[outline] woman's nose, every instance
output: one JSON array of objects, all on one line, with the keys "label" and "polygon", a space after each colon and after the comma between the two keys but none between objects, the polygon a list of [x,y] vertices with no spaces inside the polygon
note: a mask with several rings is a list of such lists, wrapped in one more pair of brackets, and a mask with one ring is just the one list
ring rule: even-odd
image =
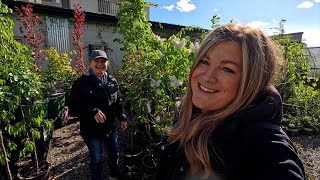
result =
[{"label": "woman's nose", "polygon": [[217,80],[217,70],[216,70],[212,68],[210,69],[209,69],[204,73],[203,78],[205,81],[211,82],[215,83]]}]

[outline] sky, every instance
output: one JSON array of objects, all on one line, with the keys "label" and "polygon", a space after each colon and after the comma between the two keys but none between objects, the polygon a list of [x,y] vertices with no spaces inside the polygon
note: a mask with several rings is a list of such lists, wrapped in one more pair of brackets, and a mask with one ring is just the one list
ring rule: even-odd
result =
[{"label": "sky", "polygon": [[213,15],[218,15],[220,18],[220,24],[224,24],[230,22],[231,20],[252,26],[261,29],[269,35],[273,35],[277,30],[282,19],[285,19],[284,25],[285,33],[303,32],[302,41],[306,43],[309,47],[320,47],[320,0],[311,0],[307,1],[303,0],[147,0],[147,2],[157,4],[158,6],[154,8],[150,8],[150,20],[164,23],[175,24],[186,26],[198,26],[207,29],[211,29],[211,19]]}]

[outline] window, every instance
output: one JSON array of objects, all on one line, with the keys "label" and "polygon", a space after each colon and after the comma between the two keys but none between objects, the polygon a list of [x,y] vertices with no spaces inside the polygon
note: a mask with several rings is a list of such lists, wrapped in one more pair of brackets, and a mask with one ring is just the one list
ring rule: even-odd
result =
[{"label": "window", "polygon": [[89,57],[91,52],[94,50],[98,49],[102,50],[106,52],[108,57],[110,57],[110,55],[112,51],[112,49],[108,47],[108,44],[103,45],[101,44],[91,44],[87,47],[89,48],[88,53],[89,53],[88,56]]}]

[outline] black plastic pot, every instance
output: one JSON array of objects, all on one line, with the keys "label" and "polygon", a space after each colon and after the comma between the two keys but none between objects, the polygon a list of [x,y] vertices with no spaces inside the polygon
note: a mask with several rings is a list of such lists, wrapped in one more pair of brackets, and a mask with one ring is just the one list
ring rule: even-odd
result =
[{"label": "black plastic pot", "polygon": [[143,175],[141,162],[143,151],[142,147],[138,146],[132,147],[129,146],[122,149],[121,153],[122,155],[122,160],[123,164],[124,172],[130,180],[131,179],[142,179],[142,175]]},{"label": "black plastic pot", "polygon": [[297,128],[292,128],[288,127],[288,130],[287,128],[286,133],[290,136],[295,136],[299,135],[299,129]]},{"label": "black plastic pot", "polygon": [[49,179],[50,169],[50,163],[46,161],[43,161],[39,163],[40,172],[38,173],[36,173],[35,163],[25,165],[25,166],[18,170],[17,179],[20,180],[45,180]]},{"label": "black plastic pot", "polygon": [[[35,143],[37,150],[38,159],[41,160],[46,160],[49,149],[49,145],[53,134],[53,128],[49,129],[43,127],[45,126],[39,126],[41,127],[34,126],[33,128],[38,130],[40,133],[40,139],[36,140]],[[48,99],[42,99],[44,100],[39,100],[34,102],[34,105],[30,104],[22,104],[18,110],[16,111],[14,115],[15,115],[16,121],[20,121],[24,120],[28,121],[36,115],[32,114],[34,107],[37,104],[42,104],[45,115],[43,118],[46,118],[47,113]],[[17,145],[17,150],[13,152],[11,160],[14,162],[18,161],[21,158],[17,155],[20,153],[18,153],[24,146],[22,142],[23,137],[18,137],[10,136],[7,132],[3,135],[10,140],[15,142]]]},{"label": "black plastic pot", "polygon": [[65,106],[69,106],[70,100],[71,88],[66,88],[65,91]]},{"label": "black plastic pot", "polygon": [[304,127],[302,130],[302,134],[310,136],[314,134],[314,130],[315,129],[311,128]]},{"label": "black plastic pot", "polygon": [[50,95],[49,99],[48,108],[48,118],[51,119],[55,119],[63,108],[64,108],[65,104],[65,97],[64,93],[58,93]]},{"label": "black plastic pot", "polygon": [[142,161],[143,166],[146,168],[150,169],[154,169],[155,167],[155,163],[153,157],[151,155],[147,154],[148,155],[143,156]]},{"label": "black plastic pot", "polygon": [[123,161],[125,165],[135,165],[139,166],[142,165],[138,162],[141,162],[143,150],[142,147],[138,146],[133,146],[135,147],[126,147],[122,149],[121,153],[123,157]]}]

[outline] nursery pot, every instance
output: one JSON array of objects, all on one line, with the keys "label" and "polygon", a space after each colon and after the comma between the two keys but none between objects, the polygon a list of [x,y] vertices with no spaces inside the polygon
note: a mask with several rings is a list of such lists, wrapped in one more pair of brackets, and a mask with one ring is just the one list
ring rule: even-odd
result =
[{"label": "nursery pot", "polygon": [[307,135],[309,136],[314,134],[314,129],[312,128],[304,127],[302,130],[302,134]]},{"label": "nursery pot", "polygon": [[46,161],[41,161],[43,162],[39,162],[39,167],[40,171],[38,174],[36,171],[35,163],[29,164],[26,165],[18,170],[17,179],[20,180],[46,180],[49,178],[50,168],[50,163]]},{"label": "nursery pot", "polygon": [[156,164],[153,156],[149,154],[145,154],[147,155],[144,155],[142,159],[143,170],[144,176],[142,177],[154,177],[155,173]]},{"label": "nursery pot", "polygon": [[138,146],[133,146],[135,147],[126,147],[122,149],[121,153],[123,157],[123,160],[124,166],[133,166],[133,165],[137,166],[141,166],[140,162],[141,162],[142,155],[143,151],[142,147]]},{"label": "nursery pot", "polygon": [[288,127],[287,131],[285,132],[290,136],[297,136],[299,133],[299,129],[298,128],[294,128]]},{"label": "nursery pot", "polygon": [[71,88],[65,88],[65,106],[69,106],[69,105],[70,101],[69,103],[70,100]]},{"label": "nursery pot", "polygon": [[35,104],[39,104],[43,105],[44,109],[43,107],[44,113],[44,117],[42,118],[48,118],[48,107],[49,99],[48,98],[44,98],[46,99],[39,100],[35,102]]},{"label": "nursery pot", "polygon": [[43,126],[39,128],[38,129],[38,130],[40,133],[41,134],[40,139],[38,139],[35,143],[35,144],[37,148],[37,156],[39,161],[43,161],[43,160],[47,159],[47,156],[49,152],[50,144],[53,134],[53,132],[54,130],[52,126],[50,129],[44,128]]},{"label": "nursery pot", "polygon": [[51,119],[55,119],[58,115],[60,111],[64,108],[65,102],[65,98],[64,93],[56,93],[49,96],[48,111],[48,118]]},{"label": "nursery pot", "polygon": [[147,153],[144,157],[143,155],[142,162],[143,166],[148,169],[155,169],[156,165],[154,161],[154,157],[148,154]]},{"label": "nursery pot", "polygon": [[142,179],[143,172],[141,171],[142,169],[141,161],[143,152],[143,148],[139,146],[135,146],[131,147],[130,146],[123,148],[121,152],[124,172],[128,177],[130,179]]}]

